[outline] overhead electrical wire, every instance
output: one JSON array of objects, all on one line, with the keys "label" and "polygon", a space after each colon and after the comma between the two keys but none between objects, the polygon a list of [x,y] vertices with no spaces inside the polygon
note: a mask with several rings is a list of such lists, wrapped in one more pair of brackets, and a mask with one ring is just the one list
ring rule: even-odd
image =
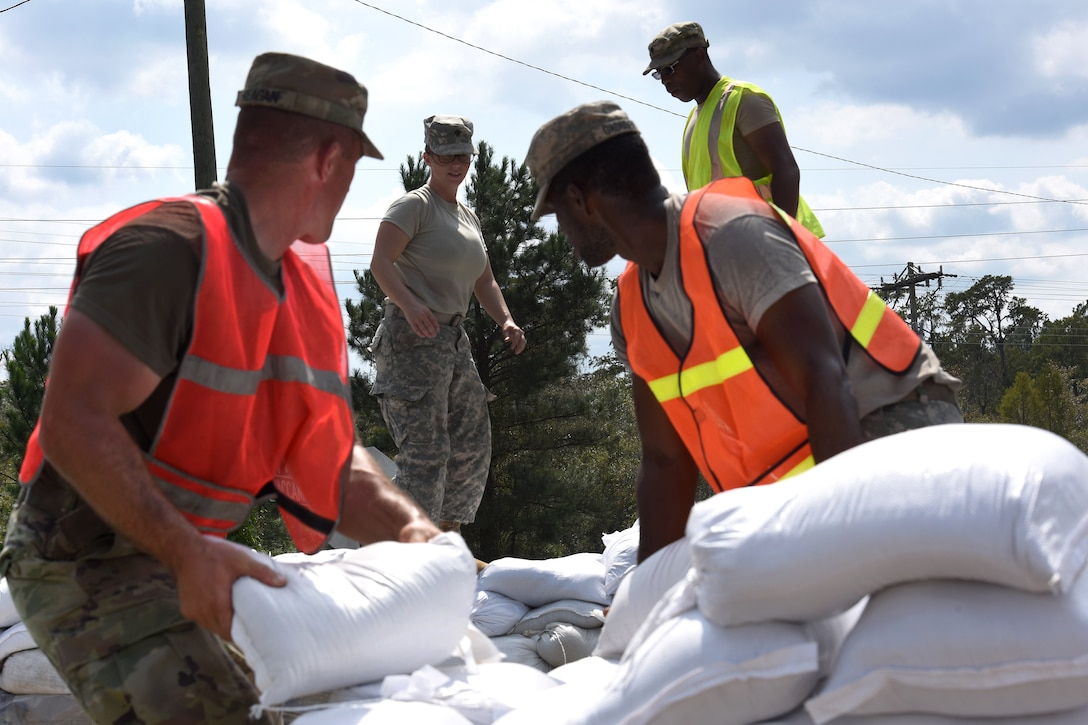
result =
[{"label": "overhead electrical wire", "polygon": [[[960,204],[916,204],[893,206],[826,208],[817,211],[883,211],[900,209],[949,208],[1019,204],[1058,203],[1081,205],[1088,203],[1086,199],[1059,199],[958,182],[952,182],[907,172],[933,167],[924,167],[917,169],[897,169],[879,166],[801,147],[792,146],[795,150],[849,164],[849,168],[835,169],[818,169],[822,171],[845,171],[870,170],[936,184],[1016,197],[1018,201],[996,202],[967,202]],[[431,33],[509,62],[681,118],[686,115],[663,107],[567,76],[472,43],[362,0],[353,0],[355,3]],[[1052,233],[1083,232],[1088,229],[1063,229],[988,233],[893,237],[879,239],[825,240],[830,243],[842,243],[999,236]],[[926,262],[918,263],[929,266],[970,264],[979,262],[1014,261],[1067,257],[1088,256],[1084,254],[1036,255],[1013,257]],[[165,166],[157,167],[0,164],[4,167],[33,168],[143,169],[150,170],[185,170],[192,167]],[[36,219],[0,219],[0,221],[90,224],[100,220],[68,219],[64,220]],[[989,166],[985,167],[937,167],[942,169],[1039,168],[1083,168],[1083,165],[1053,165],[1044,167]],[[337,221],[377,221],[370,217],[344,217]],[[852,265],[863,268],[898,266],[890,264]],[[333,258],[358,257],[366,254],[334,254]],[[31,1],[24,0],[0,11],[4,12]],[[68,290],[64,288],[35,288],[39,291]],[[369,167],[366,171],[389,171],[393,169]],[[34,242],[40,244],[66,245],[62,242]],[[0,291],[12,291],[1,287]],[[44,276],[49,273],[37,273]]]}]

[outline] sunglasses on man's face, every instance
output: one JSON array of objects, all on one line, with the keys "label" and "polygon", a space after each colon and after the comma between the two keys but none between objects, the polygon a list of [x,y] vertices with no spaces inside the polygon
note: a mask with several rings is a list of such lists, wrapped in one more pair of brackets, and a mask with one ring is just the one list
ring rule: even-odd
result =
[{"label": "sunglasses on man's face", "polygon": [[670,65],[654,70],[651,75],[656,80],[661,80],[662,78],[671,77],[676,71],[676,66],[695,50],[694,49],[690,49]]}]

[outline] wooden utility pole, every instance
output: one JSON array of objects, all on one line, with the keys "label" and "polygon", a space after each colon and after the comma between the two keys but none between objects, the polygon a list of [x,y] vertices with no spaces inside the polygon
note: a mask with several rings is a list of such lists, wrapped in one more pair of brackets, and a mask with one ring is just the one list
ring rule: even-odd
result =
[{"label": "wooden utility pole", "polygon": [[186,38],[195,178],[196,189],[209,188],[217,179],[209,73],[206,20],[204,0],[184,0],[184,11]]},{"label": "wooden utility pole", "polygon": [[957,275],[943,273],[943,266],[935,273],[923,273],[920,267],[916,267],[912,262],[908,262],[905,271],[901,274],[896,274],[892,282],[884,283],[882,278],[878,291],[889,292],[905,288],[909,289],[908,296],[910,319],[910,327],[921,335],[917,318],[916,299],[915,289],[917,285],[924,283],[927,288],[931,280],[937,280],[938,288],[940,288],[943,278],[947,276],[953,277]]}]

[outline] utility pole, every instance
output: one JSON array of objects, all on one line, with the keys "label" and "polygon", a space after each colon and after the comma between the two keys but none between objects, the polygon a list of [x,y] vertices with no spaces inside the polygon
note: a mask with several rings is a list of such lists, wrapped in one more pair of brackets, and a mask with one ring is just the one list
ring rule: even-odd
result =
[{"label": "utility pole", "polygon": [[922,283],[928,288],[931,280],[937,280],[938,288],[940,288],[944,277],[954,277],[958,275],[943,273],[943,266],[935,273],[923,273],[920,267],[916,267],[912,262],[908,262],[904,272],[895,274],[891,283],[885,283],[881,277],[881,284],[877,291],[890,292],[905,288],[909,290],[908,297],[911,328],[917,333],[921,334],[920,326],[917,319],[916,298],[915,288]]},{"label": "utility pole", "polygon": [[209,188],[217,179],[209,73],[206,20],[204,0],[184,0],[184,16],[185,22],[194,163],[196,189]]}]

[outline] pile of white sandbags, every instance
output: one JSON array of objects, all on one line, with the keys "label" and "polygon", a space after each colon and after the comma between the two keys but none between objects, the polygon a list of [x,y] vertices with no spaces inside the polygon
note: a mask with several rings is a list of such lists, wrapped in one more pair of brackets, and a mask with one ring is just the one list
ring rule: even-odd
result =
[{"label": "pile of white sandbags", "polygon": [[545,672],[590,655],[595,647],[604,619],[604,610],[613,598],[605,590],[607,568],[604,554],[586,552],[551,559],[537,560],[509,557],[492,561],[479,573],[476,597],[471,613],[472,624],[489,636],[508,661],[526,664]]},{"label": "pile of white sandbags", "polygon": [[14,606],[6,579],[0,577],[0,722],[14,724],[41,722],[89,723],[56,670],[32,638]]},{"label": "pile of white sandbags", "polygon": [[[875,441],[846,452],[791,480],[727,493],[695,505],[684,539],[648,558],[619,587],[592,662],[580,662],[578,675],[500,720],[501,725],[688,723],[810,725],[954,725],[1008,717],[1003,722],[1055,725],[1088,722],[1088,577],[1082,574],[1088,552],[1088,458],[1066,441],[1042,430],[1010,425],[959,425],[922,429]],[[634,607],[620,596],[641,593]],[[618,664],[607,660],[622,648]]]}]

